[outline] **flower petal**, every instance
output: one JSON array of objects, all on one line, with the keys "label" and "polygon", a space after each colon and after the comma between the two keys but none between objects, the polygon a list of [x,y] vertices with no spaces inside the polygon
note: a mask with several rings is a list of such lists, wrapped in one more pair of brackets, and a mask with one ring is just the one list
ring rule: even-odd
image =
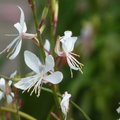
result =
[{"label": "flower petal", "polygon": [[74,66],[73,65],[68,57],[67,58],[67,62],[69,66],[71,69],[78,70],[78,68]]},{"label": "flower petal", "polygon": [[67,52],[73,51],[75,42],[76,42],[77,38],[78,37],[70,37],[68,38],[63,38],[60,40],[62,43],[62,45],[63,49],[69,51]]},{"label": "flower petal", "polygon": [[[21,48],[22,42],[22,40],[18,41],[18,42],[14,48],[12,49],[15,50],[13,54],[8,58],[11,60],[16,58],[16,57],[19,53]],[[13,51],[12,50],[12,52],[13,52]]]},{"label": "flower petal", "polygon": [[0,78],[0,88],[3,92],[5,89],[5,79],[4,78]]},{"label": "flower petal", "polygon": [[36,73],[40,73],[41,68],[42,70],[42,65],[39,59],[36,55],[29,51],[25,51],[24,53],[24,57],[26,65]]},{"label": "flower petal", "polygon": [[119,106],[116,110],[119,114],[120,112],[120,108]]},{"label": "flower petal", "polygon": [[25,17],[24,19],[24,13],[21,7],[18,6],[18,8],[19,8],[21,12],[20,19],[20,24],[22,28],[24,25],[24,21]]},{"label": "flower petal", "polygon": [[21,25],[18,21],[15,25],[14,23],[14,27],[18,30],[20,36],[23,32],[24,34],[27,30],[27,27],[25,21],[22,27]]},{"label": "flower petal", "polygon": [[69,105],[69,99],[71,96],[71,94],[68,94],[66,91],[65,94],[62,95],[63,98],[60,104],[62,111],[66,116],[67,114],[67,113]]},{"label": "flower petal", "polygon": [[16,71],[10,75],[10,78],[14,78],[14,77],[17,73],[17,71]]},{"label": "flower petal", "polygon": [[57,84],[61,82],[63,78],[63,74],[61,72],[57,71],[58,72],[55,72],[49,75],[44,77],[43,79],[53,84]]},{"label": "flower petal", "polygon": [[9,80],[8,85],[11,86],[12,82],[13,81]]},{"label": "flower petal", "polygon": [[66,37],[71,37],[72,36],[72,32],[70,31],[65,31],[64,34]]},{"label": "flower petal", "polygon": [[29,88],[33,83],[31,82],[36,78],[33,76],[29,77],[27,77],[22,79],[18,82],[15,84],[14,85],[15,87],[20,89],[25,90]]},{"label": "flower petal", "polygon": [[27,31],[27,27],[25,21],[24,23],[22,32],[25,33]]},{"label": "flower petal", "polygon": [[71,96],[71,94],[68,94],[67,90],[62,96],[63,97],[63,101],[64,101],[70,98]]},{"label": "flower petal", "polygon": [[19,36],[22,32],[22,27],[19,22],[18,22],[14,24],[14,27],[18,30],[19,34]]},{"label": "flower petal", "polygon": [[50,42],[46,39],[44,46],[44,47],[48,52],[45,51],[46,56],[47,56],[49,51],[50,51]]},{"label": "flower petal", "polygon": [[73,51],[75,43],[77,39],[77,37],[72,37],[69,41],[67,45],[67,51]]},{"label": "flower petal", "polygon": [[4,96],[4,94],[1,90],[0,93],[0,101]]},{"label": "flower petal", "polygon": [[72,36],[72,32],[70,31],[66,31],[64,32],[65,36],[62,37],[60,41],[62,42],[62,46],[64,50],[69,52],[72,51],[73,51],[75,42],[76,42],[77,38],[78,37],[70,37]]},{"label": "flower petal", "polygon": [[50,55],[46,56],[46,60],[45,58],[46,63],[45,67],[43,71],[43,75],[44,74],[53,69],[54,65],[54,60],[52,56],[53,55]]},{"label": "flower petal", "polygon": [[[11,92],[11,95],[6,95],[7,103],[11,103],[13,100],[12,96],[14,97],[14,93]],[[13,95],[11,96],[11,95]]]},{"label": "flower petal", "polygon": [[6,52],[6,50],[11,48],[14,43],[15,45],[15,43],[19,38],[19,36],[15,38],[2,52],[0,52],[1,55],[3,52]]}]

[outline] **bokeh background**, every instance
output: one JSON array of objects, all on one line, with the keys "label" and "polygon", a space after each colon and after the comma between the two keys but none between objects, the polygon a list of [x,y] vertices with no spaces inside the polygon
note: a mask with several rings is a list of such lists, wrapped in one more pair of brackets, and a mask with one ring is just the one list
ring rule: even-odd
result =
[{"label": "bokeh background", "polygon": [[[120,95],[120,44],[120,0],[59,0],[59,19],[57,29],[57,35],[63,35],[65,30],[70,30],[73,32],[73,36],[79,36],[75,48],[74,52],[80,55],[79,61],[81,61],[84,65],[83,69],[84,75],[77,71],[73,71],[74,75],[74,79],[70,77],[70,69],[63,58],[63,63],[60,69],[64,75],[64,80],[60,84],[60,90],[62,94],[66,91],[72,94],[71,99],[81,107],[88,115],[92,120],[117,120],[120,116],[115,110],[119,107]],[[13,38],[4,36],[5,33],[13,34],[17,33],[16,29],[13,26],[14,23],[18,22],[20,13],[16,5],[20,6],[23,10],[25,14],[26,22],[28,26],[28,32],[32,32],[35,33],[35,29],[32,16],[32,13],[27,1],[12,0],[10,1],[1,0],[0,3],[0,52],[7,46]],[[41,91],[41,95],[38,99],[34,93],[31,97],[26,91],[23,95],[20,90],[19,93],[20,93],[19,97],[22,98],[22,105],[21,110],[33,116],[39,120],[47,120],[47,116],[51,110],[54,106],[54,100],[52,94],[48,93],[44,91]],[[38,48],[29,40],[24,40],[22,49],[19,56],[15,60],[11,61],[5,58],[7,54],[0,55],[0,74],[8,76],[16,70],[24,77],[30,71],[27,67],[24,62],[23,53],[26,49],[38,54]],[[70,110],[68,116],[68,120],[85,120],[83,116],[70,104]],[[39,18],[40,18],[43,9],[47,2],[47,0],[36,0],[37,4],[37,10]],[[46,21],[47,28],[44,31],[43,36],[43,40],[47,39],[51,39],[50,35],[50,31],[49,14]],[[44,87],[48,87],[46,84]],[[51,120],[55,120],[52,117]]]}]

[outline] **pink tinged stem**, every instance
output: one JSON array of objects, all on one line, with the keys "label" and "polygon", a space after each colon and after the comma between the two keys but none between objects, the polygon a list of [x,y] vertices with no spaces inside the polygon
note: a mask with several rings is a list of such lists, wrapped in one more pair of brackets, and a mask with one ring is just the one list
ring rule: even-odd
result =
[{"label": "pink tinged stem", "polygon": [[32,0],[28,0],[29,5],[32,6],[31,1]]},{"label": "pink tinged stem", "polygon": [[55,113],[51,112],[50,113],[56,120],[60,120],[60,119]]},{"label": "pink tinged stem", "polygon": [[62,58],[60,56],[60,60],[57,66],[57,68],[59,68],[62,62]]},{"label": "pink tinged stem", "polygon": [[35,37],[31,39],[38,45],[39,47],[40,45],[39,40]]},{"label": "pink tinged stem", "polygon": [[39,25],[39,30],[41,28],[45,20],[46,19],[42,19]]}]

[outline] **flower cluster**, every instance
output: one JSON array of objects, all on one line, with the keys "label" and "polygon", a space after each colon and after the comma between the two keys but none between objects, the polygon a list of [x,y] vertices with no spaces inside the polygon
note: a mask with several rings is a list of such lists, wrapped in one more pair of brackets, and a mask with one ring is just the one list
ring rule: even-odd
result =
[{"label": "flower cluster", "polygon": [[[26,50],[24,53],[24,60],[26,64],[32,71],[32,73],[28,76],[24,78],[22,78],[16,83],[13,85],[17,88],[28,92],[32,89],[32,90],[30,93],[31,96],[35,91],[35,95],[36,93],[38,98],[40,95],[41,87],[43,84],[49,84],[49,85],[53,84],[53,85],[57,84],[61,82],[63,78],[63,76],[62,72],[58,71],[57,72],[55,68],[54,70],[55,65],[55,61],[54,58],[50,52],[50,45],[49,40],[46,40],[43,48],[46,56],[45,59],[45,63],[42,63],[38,57],[33,53],[29,51]],[[65,31],[64,34],[64,36],[58,38],[56,42],[55,49],[55,53],[60,57],[66,57],[68,65],[69,65],[72,77],[72,69],[74,70],[78,70],[82,73],[83,73],[82,70],[83,64],[78,61],[74,56],[80,56],[72,52],[74,48],[75,43],[77,39],[77,37],[70,37],[72,36],[72,32],[70,31]],[[24,39],[37,39],[37,34],[33,34],[27,33],[26,34],[27,28],[25,21],[24,13],[22,9],[18,6],[19,9],[21,13],[20,18],[20,22],[17,22],[14,26],[18,31],[19,34],[7,35],[8,36],[17,36],[0,54],[1,54],[4,52],[9,52],[8,57],[12,60],[16,58],[19,53],[21,49],[22,41]],[[12,82],[11,81],[7,82],[9,83],[5,82],[4,78],[1,78],[0,81],[0,90],[1,88],[0,95],[0,99],[1,99],[5,96],[6,96],[7,102],[10,103],[12,102],[14,95],[13,91],[12,93],[10,87],[10,86]],[[69,106],[69,99],[71,96],[71,94],[68,94],[66,91],[65,94],[62,95],[62,99],[63,98],[60,104],[61,109],[63,113],[65,116],[65,120],[66,120]],[[61,51],[60,41],[62,45],[62,49]],[[13,47],[12,51],[9,50]],[[39,44],[38,45],[41,47]]]}]

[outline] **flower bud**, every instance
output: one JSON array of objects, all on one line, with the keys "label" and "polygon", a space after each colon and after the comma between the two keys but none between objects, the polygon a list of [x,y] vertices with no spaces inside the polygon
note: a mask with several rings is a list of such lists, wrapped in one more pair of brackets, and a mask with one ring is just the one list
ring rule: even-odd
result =
[{"label": "flower bud", "polygon": [[58,20],[58,0],[55,1],[55,5],[54,8],[55,6],[54,10],[55,8],[54,17],[54,22],[57,22]]},{"label": "flower bud", "polygon": [[46,6],[43,11],[42,14],[42,15],[41,19],[44,20],[45,20],[48,13],[48,6]]}]

